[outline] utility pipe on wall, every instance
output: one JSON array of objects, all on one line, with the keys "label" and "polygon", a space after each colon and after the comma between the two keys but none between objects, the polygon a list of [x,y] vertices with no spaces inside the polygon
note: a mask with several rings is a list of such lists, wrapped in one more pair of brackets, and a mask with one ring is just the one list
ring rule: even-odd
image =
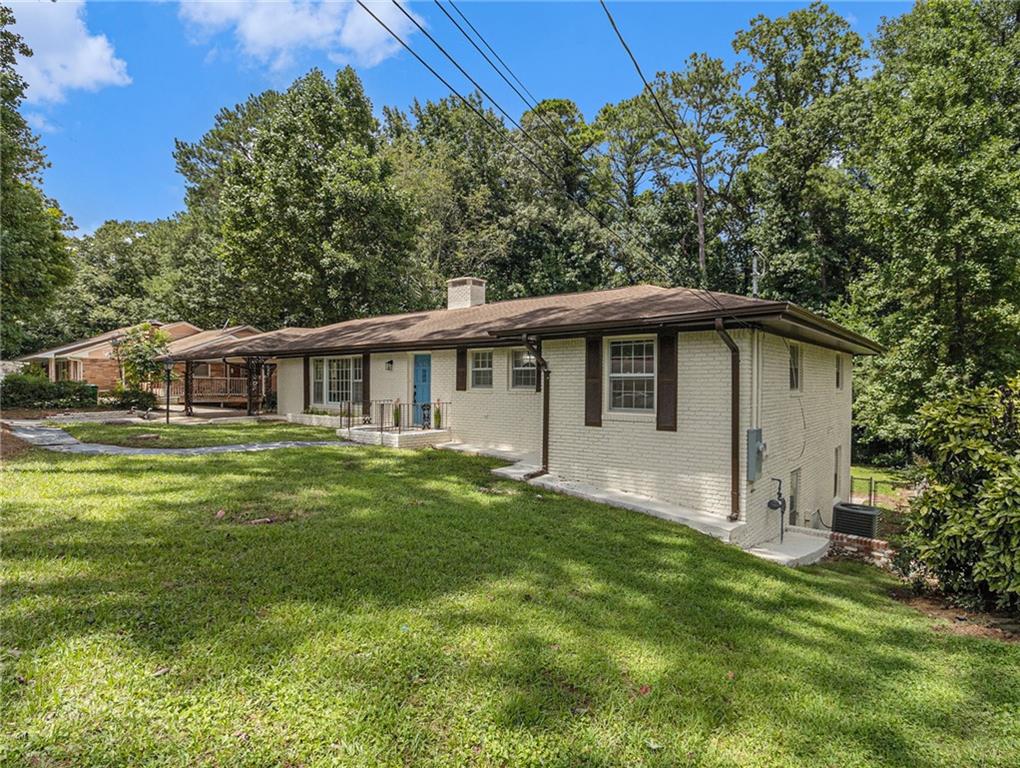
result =
[{"label": "utility pipe on wall", "polygon": [[740,394],[739,388],[740,378],[740,349],[725,329],[722,319],[715,318],[715,331],[730,350],[731,384],[730,390],[730,465],[731,487],[730,494],[731,498],[729,520],[734,521],[739,518],[740,504],[739,420]]}]

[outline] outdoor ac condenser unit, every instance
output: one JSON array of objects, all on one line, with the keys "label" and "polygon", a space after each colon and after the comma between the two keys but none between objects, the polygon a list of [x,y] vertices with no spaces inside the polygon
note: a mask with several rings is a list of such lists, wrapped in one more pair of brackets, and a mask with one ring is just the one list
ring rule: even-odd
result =
[{"label": "outdoor ac condenser unit", "polygon": [[880,512],[877,508],[864,505],[840,502],[833,506],[832,531],[870,538],[877,538],[877,524]]}]

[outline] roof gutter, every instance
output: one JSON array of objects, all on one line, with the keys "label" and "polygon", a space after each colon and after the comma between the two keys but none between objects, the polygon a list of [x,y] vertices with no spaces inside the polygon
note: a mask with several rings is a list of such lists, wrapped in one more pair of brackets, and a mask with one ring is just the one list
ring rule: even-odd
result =
[{"label": "roof gutter", "polygon": [[740,408],[740,355],[739,348],[725,328],[721,318],[716,318],[715,323],[715,331],[730,350],[730,363],[731,375],[730,398],[730,507],[729,521],[738,521],[740,510],[739,420]]}]

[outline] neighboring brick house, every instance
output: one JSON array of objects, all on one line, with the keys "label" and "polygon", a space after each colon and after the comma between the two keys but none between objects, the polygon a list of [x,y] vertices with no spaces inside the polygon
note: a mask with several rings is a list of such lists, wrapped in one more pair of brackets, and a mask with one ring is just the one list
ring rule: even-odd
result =
[{"label": "neighboring brick house", "polygon": [[779,516],[766,506],[781,478],[791,506],[789,523],[829,522],[833,502],[849,497],[852,355],[879,353],[876,343],[792,304],[698,290],[642,285],[603,291],[485,303],[485,282],[471,277],[449,281],[447,309],[354,320],[320,328],[281,329],[234,342],[206,345],[174,358],[225,357],[274,361],[278,372],[278,412],[294,419],[322,419],[321,413],[337,414],[351,436],[363,429],[376,431],[383,444],[422,444],[383,440],[387,432],[416,425],[442,429],[447,440],[534,456],[536,465],[564,480],[646,496],[736,524],[730,539],[749,546],[778,535]]},{"label": "neighboring brick house", "polygon": [[[52,381],[67,380],[83,381],[97,386],[100,392],[108,392],[123,382],[123,373],[116,354],[116,345],[133,326],[125,326],[82,340],[23,356],[19,361],[41,365]],[[188,322],[163,323],[156,321],[148,321],[150,325],[158,328],[170,337],[169,350],[172,355],[210,343],[235,341],[261,333],[259,329],[245,324],[216,330],[204,330]],[[222,360],[213,360],[197,366],[203,376],[202,393],[208,396],[205,402],[242,402],[245,396],[241,384],[246,378],[239,365],[230,365]],[[182,364],[175,367],[177,382],[183,372]],[[179,401],[179,395],[173,391],[180,388],[176,381],[171,394]]]}]

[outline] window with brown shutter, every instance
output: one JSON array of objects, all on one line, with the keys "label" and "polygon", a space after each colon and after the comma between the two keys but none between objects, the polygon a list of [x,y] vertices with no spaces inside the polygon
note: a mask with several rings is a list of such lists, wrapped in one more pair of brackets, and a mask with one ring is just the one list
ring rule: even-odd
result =
[{"label": "window with brown shutter", "polygon": [[585,388],[585,426],[602,427],[602,337],[598,336],[586,337]]},{"label": "window with brown shutter", "polygon": [[457,348],[456,353],[456,391],[467,391],[467,348]]},{"label": "window with brown shutter", "polygon": [[656,429],[660,431],[677,431],[677,334],[673,332],[663,332],[658,335],[658,357],[656,396]]}]

